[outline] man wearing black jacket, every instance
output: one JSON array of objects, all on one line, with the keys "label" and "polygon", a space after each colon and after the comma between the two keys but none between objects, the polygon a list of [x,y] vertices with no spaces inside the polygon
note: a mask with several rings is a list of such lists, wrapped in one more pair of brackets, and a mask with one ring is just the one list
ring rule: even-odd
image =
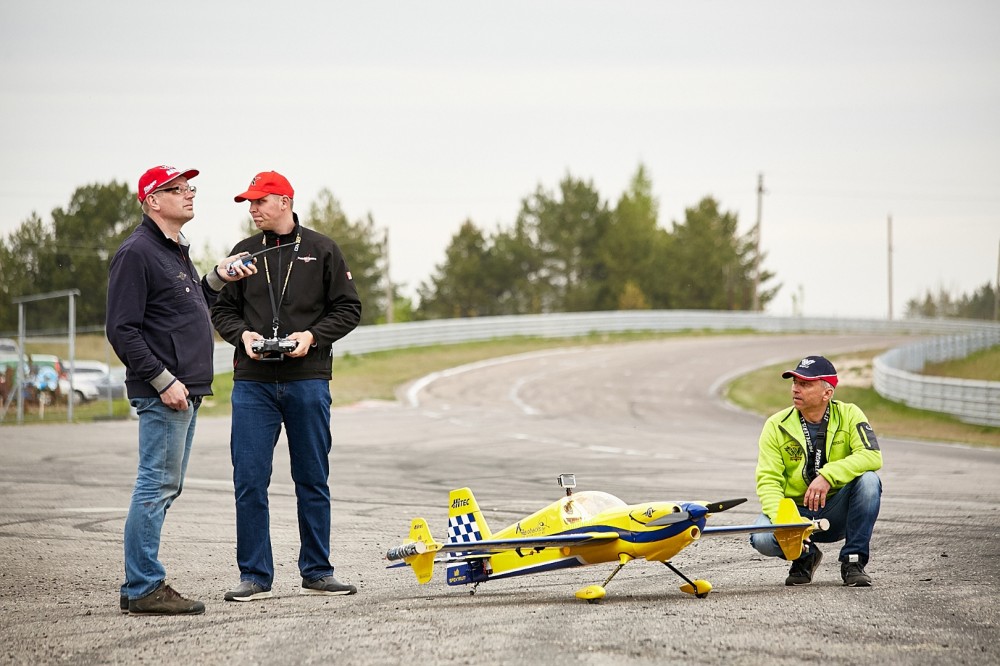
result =
[{"label": "man wearing black jacket", "polygon": [[337,581],[330,560],[330,524],[329,459],[332,443],[330,425],[332,344],[353,330],[361,319],[361,304],[344,256],[333,239],[301,226],[293,209],[294,190],[284,176],[272,171],[257,174],[246,191],[234,198],[236,202],[249,201],[249,212],[261,233],[237,243],[232,254],[257,253],[257,276],[224,289],[212,311],[212,321],[221,337],[235,346],[232,403],[231,449],[237,513],[237,556],[241,582],[223,597],[228,601],[248,601],[272,597],[274,570],[269,530],[268,488],[272,469],[274,448],[285,425],[297,502],[300,540],[299,565],[302,595],[339,595],[356,593],[356,587]]},{"label": "man wearing black jacket", "polygon": [[233,282],[256,272],[256,266],[243,264],[238,256],[228,257],[202,279],[190,259],[189,244],[181,229],[194,216],[195,187],[188,182],[200,172],[159,165],[146,171],[139,180],[138,198],[144,215],[140,224],[118,249],[110,263],[107,299],[106,333],[114,351],[125,366],[128,397],[139,418],[139,450],[138,471],[124,530],[125,579],[120,591],[121,611],[135,615],[203,614],[204,603],[184,598],[165,583],[165,570],[158,558],[161,529],[168,509],[181,492],[195,430],[196,416],[203,397],[212,393],[214,343],[209,308],[226,282]]}]

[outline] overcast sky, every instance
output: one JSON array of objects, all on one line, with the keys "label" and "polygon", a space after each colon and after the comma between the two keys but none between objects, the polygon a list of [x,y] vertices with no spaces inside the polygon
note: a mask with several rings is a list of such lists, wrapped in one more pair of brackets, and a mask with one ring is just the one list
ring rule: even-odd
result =
[{"label": "overcast sky", "polygon": [[567,174],[591,182],[612,207],[641,163],[648,167],[664,228],[709,194],[738,216],[743,231],[757,220],[757,174],[764,174],[762,237],[768,267],[784,285],[768,311],[791,315],[797,293],[805,315],[884,317],[888,311],[887,216],[893,219],[894,314],[901,316],[906,300],[940,288],[964,294],[996,279],[1000,236],[1000,2],[917,0],[823,2],[730,0],[689,2],[370,2],[224,0],[159,3],[0,0],[0,236],[5,237],[35,211],[46,220],[82,185],[120,180],[136,189],[139,174],[157,163],[199,169],[196,217],[184,230],[199,253],[206,241],[223,254],[238,240],[247,205],[232,201],[257,171],[275,169],[288,177],[296,190],[296,209],[304,213],[321,189],[329,188],[352,220],[369,214],[390,233],[392,277],[414,291],[443,260],[446,246],[466,218],[487,231],[513,224],[522,200],[540,185],[553,191]]}]

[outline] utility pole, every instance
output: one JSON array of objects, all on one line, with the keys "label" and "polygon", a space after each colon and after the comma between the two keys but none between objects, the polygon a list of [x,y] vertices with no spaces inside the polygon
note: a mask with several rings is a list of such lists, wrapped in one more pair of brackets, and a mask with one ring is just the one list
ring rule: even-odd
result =
[{"label": "utility pole", "polygon": [[997,278],[994,290],[994,321],[1000,321],[1000,250],[998,250],[998,259]]},{"label": "utility pole", "polygon": [[384,255],[385,275],[386,323],[389,324],[393,323],[394,306],[393,291],[390,275],[389,244],[389,231],[386,227],[384,234],[383,251]]},{"label": "utility pole", "polygon": [[754,281],[752,311],[761,311],[761,306],[759,297],[760,277],[761,230],[762,203],[762,199],[765,192],[763,185],[763,175],[761,172],[758,176],[757,201],[757,216],[755,228],[755,246],[754,269]]},{"label": "utility pole", "polygon": [[887,245],[888,259],[887,265],[888,267],[888,318],[891,322],[893,318],[893,274],[892,255],[893,251],[892,240],[892,218],[890,213],[887,219],[887,235],[888,241]]}]

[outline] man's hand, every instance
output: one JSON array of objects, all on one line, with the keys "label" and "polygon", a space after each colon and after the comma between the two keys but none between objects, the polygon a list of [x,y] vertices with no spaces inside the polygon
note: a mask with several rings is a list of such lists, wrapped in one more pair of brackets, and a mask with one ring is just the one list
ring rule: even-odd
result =
[{"label": "man's hand", "polygon": [[220,279],[226,282],[234,282],[257,273],[256,259],[251,263],[247,265],[243,264],[242,259],[250,255],[250,252],[243,252],[230,256],[220,261],[217,265],[215,270]]},{"label": "man's hand", "polygon": [[251,359],[258,360],[262,359],[264,355],[253,352],[252,345],[254,341],[264,339],[262,335],[253,331],[243,331],[241,338],[246,353]]},{"label": "man's hand", "polygon": [[815,479],[811,482],[804,495],[803,502],[805,507],[812,511],[817,511],[825,506],[828,492],[831,488],[831,484],[821,475],[818,474]]},{"label": "man's hand", "polygon": [[293,358],[297,358],[305,356],[315,341],[314,336],[308,331],[302,332],[294,332],[286,337],[290,340],[294,340],[297,344],[295,349],[285,354]]},{"label": "man's hand", "polygon": [[161,401],[170,408],[176,411],[186,411],[188,408],[188,389],[180,380],[176,380],[164,391],[160,395]]}]

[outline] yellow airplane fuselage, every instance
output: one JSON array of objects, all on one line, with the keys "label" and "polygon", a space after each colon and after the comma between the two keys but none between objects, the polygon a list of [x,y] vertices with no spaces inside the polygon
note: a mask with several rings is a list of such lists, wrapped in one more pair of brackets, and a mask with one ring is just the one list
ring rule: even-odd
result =
[{"label": "yellow airplane fuselage", "polygon": [[493,534],[493,539],[547,536],[571,533],[616,533],[618,537],[580,547],[571,546],[517,549],[490,555],[488,562],[490,576],[494,578],[569,567],[620,561],[622,554],[633,560],[641,558],[652,561],[668,561],[701,536],[698,526],[649,525],[659,519],[681,511],[682,507],[670,502],[656,502],[628,506],[613,496],[597,491],[585,491],[561,499]]}]

